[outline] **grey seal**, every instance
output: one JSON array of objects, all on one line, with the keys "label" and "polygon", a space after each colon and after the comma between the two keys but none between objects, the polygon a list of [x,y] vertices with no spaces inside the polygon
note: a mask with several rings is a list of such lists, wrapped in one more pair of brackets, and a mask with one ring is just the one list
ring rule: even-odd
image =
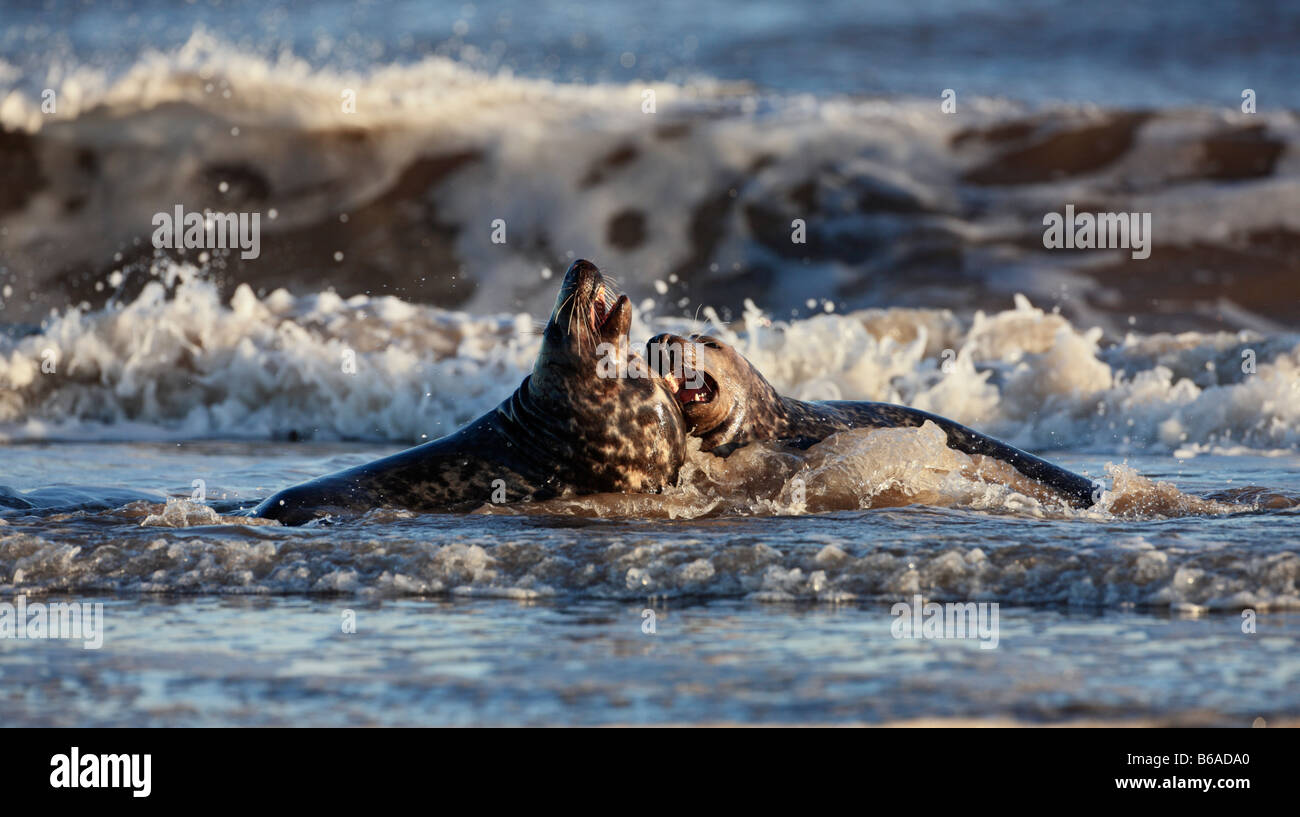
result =
[{"label": "grey seal", "polygon": [[298,525],[326,514],[356,513],[383,506],[425,512],[470,510],[498,498],[513,503],[577,494],[605,492],[651,493],[674,484],[685,456],[685,426],[680,408],[662,377],[625,375],[627,371],[647,371],[643,361],[628,350],[631,306],[626,294],[615,298],[595,264],[579,259],[567,269],[532,372],[500,405],[452,434],[378,460],[318,478],[279,492],[260,503],[252,514]]},{"label": "grey seal", "polygon": [[662,377],[679,402],[690,434],[701,439],[701,449],[725,457],[740,446],[757,441],[780,441],[804,449],[837,432],[858,428],[917,427],[930,420],[946,433],[948,447],[965,453],[983,455],[1008,463],[1025,476],[1051,488],[1075,507],[1091,507],[1100,484],[941,416],[908,407],[879,402],[837,401],[806,402],[782,396],[747,359],[731,346],[712,336],[697,334],[686,337],[664,333],[651,338],[646,347],[650,367]]}]

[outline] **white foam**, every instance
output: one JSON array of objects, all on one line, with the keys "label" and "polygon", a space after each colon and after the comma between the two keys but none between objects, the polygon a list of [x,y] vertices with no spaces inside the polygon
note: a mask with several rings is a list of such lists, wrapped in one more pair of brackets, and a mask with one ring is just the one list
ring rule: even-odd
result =
[{"label": "white foam", "polygon": [[[95,311],[72,307],[49,319],[38,334],[0,338],[0,431],[4,439],[262,438],[291,432],[321,439],[357,438],[415,443],[447,434],[504,400],[530,370],[539,344],[530,315],[475,316],[407,303],[390,296],[341,298],[329,291],[301,297],[278,291],[261,298],[242,285],[226,304],[196,268],[164,263],[136,300]],[[709,329],[736,346],[785,394],[807,399],[863,399],[902,403],[938,413],[1025,448],[1071,447],[1103,452],[1294,448],[1300,444],[1300,337],[1221,334],[1131,335],[1119,344],[1103,348],[1098,331],[1079,328],[1020,299],[1013,309],[963,322],[942,311],[886,310],[776,322],[752,305],[733,328],[711,325]],[[690,329],[690,323],[641,314],[634,343],[662,328]],[[931,332],[953,345],[953,367],[944,373]],[[1255,352],[1255,372],[1241,371],[1242,349]],[[899,325],[913,326],[912,336],[900,338]]]}]

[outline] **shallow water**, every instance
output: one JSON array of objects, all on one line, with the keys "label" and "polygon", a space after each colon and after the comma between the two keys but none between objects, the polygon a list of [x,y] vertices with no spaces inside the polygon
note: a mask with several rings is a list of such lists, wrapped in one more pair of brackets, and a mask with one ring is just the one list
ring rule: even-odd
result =
[{"label": "shallow water", "polygon": [[[955,718],[1000,719],[1032,723],[1091,720],[1247,726],[1261,717],[1271,724],[1296,717],[1300,614],[1261,614],[1254,634],[1244,635],[1236,616],[1181,617],[1122,610],[1090,611],[1002,607],[998,648],[982,651],[975,641],[894,640],[888,605],[749,604],[738,599],[676,604],[607,601],[397,600],[358,602],[341,598],[107,598],[105,647],[97,652],[58,642],[0,642],[1,713],[7,725],[486,725],[731,723],[880,723]],[[356,613],[356,632],[339,631],[346,610]],[[647,608],[657,614],[654,634],[641,631]]]},{"label": "shallow water", "polygon": [[[0,600],[103,602],[104,646],[0,638],[0,724],[452,724],[896,722],[948,718],[1243,724],[1300,717],[1300,287],[1300,85],[1300,6],[1283,2],[1136,7],[1127,2],[823,3],[816,14],[768,0],[698,4],[447,3],[106,2],[4,8],[0,43]],[[931,428],[843,434],[801,453],[754,445],[723,461],[693,452],[680,485],[660,496],[591,496],[455,516],[387,510],[290,529],[253,523],[240,512],[280,488],[444,435],[497,405],[531,368],[560,273],[576,256],[592,259],[634,299],[633,340],[706,328],[739,348],[784,395],[902,403],[950,417],[1100,481],[1098,507],[1073,511],[1000,468],[947,450]],[[179,206],[260,216],[260,252],[155,250],[153,216]],[[1042,217],[1066,208],[1151,214],[1151,253],[1047,249]],[[916,600],[1000,604],[998,641],[893,639],[891,607]]]},{"label": "shallow water", "polygon": [[[7,448],[10,484],[44,488],[22,496],[50,504],[103,499],[109,510],[12,510],[0,532],[0,596],[103,602],[106,633],[100,651],[65,642],[0,640],[0,714],[8,724],[528,724],[883,722],[940,718],[1004,718],[1032,723],[1091,719],[1240,725],[1300,716],[1300,549],[1296,507],[1215,515],[1125,517],[914,505],[796,516],[710,516],[694,519],[601,519],[563,514],[373,515],[303,528],[217,524],[174,528],[140,524],[168,493],[185,493],[193,476],[207,477],[212,505],[228,510],[283,483],[389,452],[392,445],[224,443],[37,443]],[[1300,497],[1300,462],[1293,456],[1133,457],[1130,467],[1196,495],[1261,484],[1278,496]],[[890,606],[917,593],[932,601],[1000,601],[996,649],[980,649],[981,640],[895,639]],[[1054,458],[1075,470],[1100,471],[1106,457],[1061,452]],[[1257,610],[1255,633],[1243,634],[1241,609]],[[355,612],[355,633],[341,631],[346,609]],[[654,633],[642,632],[647,610],[653,611]],[[91,488],[99,471],[114,488]]]}]

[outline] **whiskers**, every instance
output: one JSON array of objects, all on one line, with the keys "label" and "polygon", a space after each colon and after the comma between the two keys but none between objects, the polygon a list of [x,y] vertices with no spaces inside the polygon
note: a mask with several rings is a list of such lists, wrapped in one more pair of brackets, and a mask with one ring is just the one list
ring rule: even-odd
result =
[{"label": "whiskers", "polygon": [[567,310],[564,329],[566,335],[575,339],[580,348],[597,345],[602,323],[609,318],[618,301],[617,286],[612,277],[602,274],[599,284],[593,289],[586,286],[575,286],[558,304],[553,315],[559,315]]},{"label": "whiskers", "polygon": [[[726,330],[726,327],[714,321],[716,313],[711,310],[706,315],[702,324],[692,331],[692,334],[701,335],[712,335]],[[702,304],[697,306],[696,314],[693,319],[693,323],[700,324],[699,311],[704,308]]]},{"label": "whiskers", "polygon": [[613,292],[618,292],[622,291],[621,280],[613,274],[606,272],[602,272],[602,278],[607,289]]},{"label": "whiskers", "polygon": [[566,305],[573,304],[569,310],[569,314],[566,329],[566,335],[572,336],[574,319],[579,310],[580,303],[577,299],[577,290],[575,288],[561,305],[560,310],[561,312]]}]

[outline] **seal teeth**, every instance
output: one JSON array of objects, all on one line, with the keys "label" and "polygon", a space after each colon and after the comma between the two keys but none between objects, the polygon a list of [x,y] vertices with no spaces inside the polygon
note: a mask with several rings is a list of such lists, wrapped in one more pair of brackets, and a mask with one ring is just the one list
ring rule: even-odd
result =
[{"label": "seal teeth", "polygon": [[592,324],[593,331],[598,331],[602,325],[607,315],[607,307],[605,297],[605,289],[602,283],[598,288],[593,299],[591,308]]},{"label": "seal teeth", "polygon": [[617,299],[615,299],[610,291],[604,284],[600,284],[593,298],[591,312],[593,331],[599,332],[612,313]]},{"label": "seal teeth", "polygon": [[698,388],[688,388],[674,378],[667,378],[672,385],[675,397],[681,404],[702,403],[712,402],[716,394],[716,385],[708,375],[704,375],[704,381]]}]

